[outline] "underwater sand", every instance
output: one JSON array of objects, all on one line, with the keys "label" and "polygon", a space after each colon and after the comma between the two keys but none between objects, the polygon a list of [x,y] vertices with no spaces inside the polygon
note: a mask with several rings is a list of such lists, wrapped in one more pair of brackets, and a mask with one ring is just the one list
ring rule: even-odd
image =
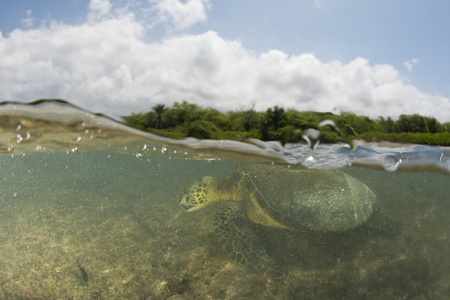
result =
[{"label": "underwater sand", "polygon": [[365,227],[338,234],[314,234],[255,227],[257,234],[264,239],[268,252],[286,271],[286,276],[280,279],[267,278],[231,261],[215,239],[213,225],[216,206],[193,212],[184,212],[178,203],[183,192],[193,181],[205,175],[223,176],[231,172],[235,163],[221,161],[213,163],[176,159],[145,157],[138,159],[134,155],[99,152],[56,154],[34,154],[23,157],[1,156],[0,187],[0,298],[9,299],[291,299],[450,299],[449,231],[450,227],[449,177],[436,173],[389,172],[352,168],[345,171],[366,183],[378,196],[384,211],[403,223],[403,231],[399,237],[388,236]]}]

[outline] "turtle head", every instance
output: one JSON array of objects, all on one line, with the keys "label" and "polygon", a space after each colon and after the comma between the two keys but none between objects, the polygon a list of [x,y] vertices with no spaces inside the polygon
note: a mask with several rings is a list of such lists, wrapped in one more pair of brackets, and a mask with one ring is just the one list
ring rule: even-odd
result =
[{"label": "turtle head", "polygon": [[212,177],[204,177],[201,181],[195,183],[188,188],[187,193],[183,194],[181,199],[180,204],[186,211],[193,211],[204,207],[210,204],[211,200],[210,186],[213,179]]}]

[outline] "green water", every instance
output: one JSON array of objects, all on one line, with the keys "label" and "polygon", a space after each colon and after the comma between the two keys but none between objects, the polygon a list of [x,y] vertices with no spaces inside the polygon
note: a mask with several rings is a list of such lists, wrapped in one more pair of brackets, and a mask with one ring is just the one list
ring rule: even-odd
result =
[{"label": "green water", "polygon": [[[275,143],[222,141],[170,140],[126,127],[118,123],[57,101],[46,101],[32,104],[0,103],[0,299],[415,299],[450,299],[449,233],[450,229],[450,151],[443,148],[401,145],[391,148],[374,145],[329,145],[311,149],[303,144],[285,148]],[[212,205],[197,211],[185,212],[179,204],[183,194],[191,184],[205,176],[221,177],[229,175],[240,161],[291,163],[313,168],[338,168],[363,182],[377,195],[380,208],[393,219],[401,222],[403,229],[399,235],[390,235],[367,226],[362,226],[340,233],[312,233],[265,227],[251,223],[246,229],[254,233],[266,252],[285,276],[276,279],[257,273],[247,266],[234,262],[220,245],[214,230],[214,221],[218,206]]]},{"label": "green water", "polygon": [[206,175],[216,177],[230,175],[237,162],[221,160],[211,163],[206,161],[147,154],[138,159],[134,153],[107,152],[103,150],[74,153],[52,153],[38,152],[13,156],[5,154],[0,156],[0,298],[31,299],[322,299],[448,299],[450,295],[449,233],[450,229],[450,183],[448,175],[426,172],[387,172],[354,167],[343,170],[361,180],[375,192],[384,211],[402,223],[403,231],[399,236],[391,236],[363,227],[348,232],[332,234],[306,233],[255,226],[254,230],[263,241],[267,252],[286,272],[286,276],[279,279],[268,278],[231,261],[216,239],[213,226],[216,205],[194,212],[184,212],[179,203],[182,194],[190,184]]}]

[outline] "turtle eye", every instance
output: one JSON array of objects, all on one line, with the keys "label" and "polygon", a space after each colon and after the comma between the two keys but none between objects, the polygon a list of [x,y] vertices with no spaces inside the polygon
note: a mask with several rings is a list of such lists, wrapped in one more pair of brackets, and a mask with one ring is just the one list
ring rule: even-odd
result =
[{"label": "turtle eye", "polygon": [[190,198],[190,196],[191,195],[187,194],[182,193],[180,199],[180,203],[184,203],[189,202]]}]

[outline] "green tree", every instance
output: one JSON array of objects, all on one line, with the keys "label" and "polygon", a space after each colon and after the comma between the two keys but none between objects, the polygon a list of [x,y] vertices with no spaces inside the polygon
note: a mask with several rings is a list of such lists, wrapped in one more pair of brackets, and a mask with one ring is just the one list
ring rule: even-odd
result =
[{"label": "green tree", "polygon": [[227,128],[223,128],[223,130],[238,131],[244,131],[244,118],[243,113],[242,111],[236,112],[230,111],[226,113],[226,117],[228,121],[228,126]]},{"label": "green tree", "polygon": [[200,118],[211,122],[215,124],[218,128],[223,129],[227,129],[231,126],[229,126],[229,121],[225,115],[217,110],[210,108],[206,108],[208,109],[202,110],[202,115],[204,115]]},{"label": "green tree", "polygon": [[122,116],[122,118],[127,126],[128,126],[139,129],[139,130],[143,130],[146,128],[148,121],[149,116],[148,113],[133,113],[129,116]]},{"label": "green tree", "polygon": [[450,122],[447,122],[443,124],[442,123],[441,128],[442,132],[445,132],[450,133]]},{"label": "green tree", "polygon": [[428,131],[430,133],[436,133],[441,132],[441,126],[439,122],[434,118],[428,117],[424,117],[425,120],[427,125]]},{"label": "green tree", "polygon": [[274,109],[270,108],[266,111],[267,117],[268,121],[269,119],[270,125],[275,131],[285,126],[286,120],[286,116],[285,112],[283,108],[278,106],[274,106],[273,108]]},{"label": "green tree", "polygon": [[399,118],[396,123],[396,131],[399,132],[403,132],[426,133],[428,132],[428,128],[427,123],[424,117],[419,115],[420,114],[408,115],[402,114]]},{"label": "green tree", "polygon": [[302,140],[302,134],[301,130],[297,129],[292,125],[287,125],[277,131],[276,136],[277,140],[279,140],[283,145],[290,142],[298,142]]},{"label": "green tree", "polygon": [[154,126],[158,129],[161,129],[163,121],[163,116],[165,112],[166,112],[168,108],[166,108],[164,104],[158,104],[152,107],[153,112],[156,114],[156,126]]},{"label": "green tree", "polygon": [[366,132],[375,131],[375,124],[373,120],[366,116],[359,116],[353,113],[347,112],[342,112],[342,116],[357,133],[362,133]]},{"label": "green tree", "polygon": [[275,106],[264,112],[257,112],[253,108],[236,112],[230,111],[226,113],[210,108],[204,108],[184,101],[174,103],[172,107],[168,108],[164,105],[159,104],[152,107],[152,111],[145,113],[133,113],[129,116],[122,116],[125,123],[129,126],[143,130],[147,130],[151,127],[160,129],[152,131],[169,137],[178,138],[188,135],[200,138],[220,138],[241,140],[251,136],[264,140],[278,140],[283,143],[292,142],[298,142],[308,129],[314,129],[320,132],[320,142],[327,142],[344,141],[348,143],[355,138],[363,138],[369,141],[379,141],[384,140],[400,142],[419,143],[439,145],[450,145],[450,122],[441,125],[435,118],[416,115],[401,115],[397,121],[393,121],[390,117],[380,117],[374,120],[366,116],[361,116],[348,112],[344,112],[340,115],[309,111],[301,112],[291,109],[285,111],[282,107]]},{"label": "green tree", "polygon": [[395,123],[392,119],[391,117],[387,117],[387,119],[383,118],[385,117],[380,116],[379,119],[379,130],[377,131],[391,133],[395,131]]},{"label": "green tree", "polygon": [[190,125],[188,131],[188,136],[193,137],[200,139],[212,139],[216,138],[218,129],[217,128],[214,123],[204,120],[194,120]]},{"label": "green tree", "polygon": [[199,113],[200,109],[197,105],[188,103],[187,101],[180,102],[174,102],[173,106],[165,112],[165,116],[169,127],[183,126],[183,127],[187,128],[192,120],[201,119],[201,114]]},{"label": "green tree", "polygon": [[273,140],[277,139],[277,131],[286,125],[286,114],[283,108],[278,106],[274,106],[273,108],[268,108],[263,118],[261,126],[261,130],[262,136],[264,140]]},{"label": "green tree", "polygon": [[243,111],[243,127],[245,131],[249,131],[254,128],[257,128],[258,126],[258,119],[256,111],[254,109],[256,103],[255,100],[252,104],[251,108],[245,111]]},{"label": "green tree", "polygon": [[286,112],[286,116],[287,120],[286,123],[290,125],[293,125],[295,128],[300,129],[303,131],[310,128],[317,129],[318,129],[318,125],[321,121],[315,112],[299,112],[295,110],[291,109],[290,109]]},{"label": "green tree", "polygon": [[251,109],[251,110],[242,111],[234,112],[233,111],[227,112],[226,117],[228,120],[228,130],[241,131],[245,131],[250,132],[250,131],[259,129],[261,122],[261,113],[255,111]]}]

